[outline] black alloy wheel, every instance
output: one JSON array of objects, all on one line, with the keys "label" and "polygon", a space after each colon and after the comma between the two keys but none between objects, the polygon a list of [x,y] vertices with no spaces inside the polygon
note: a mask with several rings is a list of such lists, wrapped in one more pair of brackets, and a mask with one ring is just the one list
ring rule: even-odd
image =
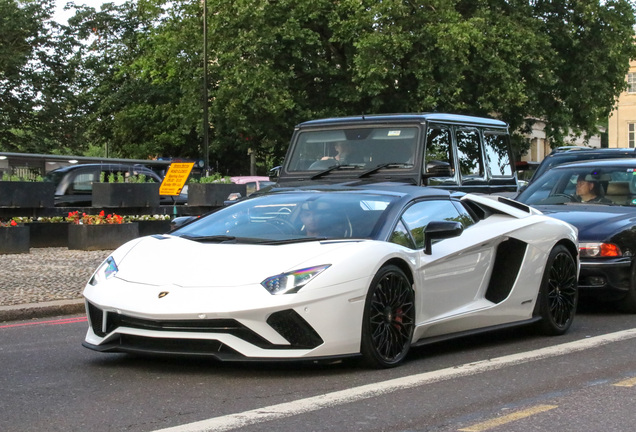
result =
[{"label": "black alloy wheel", "polygon": [[557,245],[552,250],[547,261],[541,285],[535,310],[537,310],[542,318],[540,322],[540,328],[546,335],[560,335],[565,333],[572,324],[578,302],[578,287],[576,262],[571,252],[564,245]]},{"label": "black alloy wheel", "polygon": [[616,302],[617,309],[622,312],[633,314],[636,313],[636,262],[633,262],[632,265],[630,281],[629,289],[626,295],[620,300]]},{"label": "black alloy wheel", "polygon": [[362,327],[361,353],[365,362],[370,366],[377,368],[387,368],[397,366],[406,356],[409,350],[414,329],[415,317],[415,298],[412,285],[405,273],[398,266],[388,265],[379,270],[372,282],[366,299]]}]

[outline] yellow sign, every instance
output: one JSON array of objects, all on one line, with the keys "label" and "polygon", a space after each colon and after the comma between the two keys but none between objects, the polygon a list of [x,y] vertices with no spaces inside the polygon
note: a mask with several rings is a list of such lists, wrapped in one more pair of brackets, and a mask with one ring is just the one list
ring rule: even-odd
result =
[{"label": "yellow sign", "polygon": [[182,163],[173,162],[170,166],[161,184],[159,192],[160,195],[170,195],[175,196],[179,195],[187,180],[194,165],[194,162]]}]

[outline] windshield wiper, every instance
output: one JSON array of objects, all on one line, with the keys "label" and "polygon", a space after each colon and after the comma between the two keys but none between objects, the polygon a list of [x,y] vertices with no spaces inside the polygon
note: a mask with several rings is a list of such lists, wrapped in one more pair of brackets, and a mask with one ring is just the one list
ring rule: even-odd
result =
[{"label": "windshield wiper", "polygon": [[352,164],[343,164],[341,165],[338,164],[331,166],[328,168],[313,175],[310,179],[313,180],[317,179],[335,170],[344,169],[342,168],[349,169],[356,169],[360,166]]},{"label": "windshield wiper", "polygon": [[180,237],[190,240],[194,241],[207,242],[220,242],[218,243],[227,242],[235,242],[237,238],[233,236],[223,235],[199,236],[181,235]]},{"label": "windshield wiper", "polygon": [[362,173],[357,178],[363,178],[375,173],[382,169],[387,168],[412,168],[413,164],[409,163],[399,162],[391,162],[387,163],[381,164]]},{"label": "windshield wiper", "polygon": [[278,240],[264,240],[258,244],[272,245],[285,244],[298,243],[315,241],[319,241],[328,240],[328,237],[299,237],[295,238],[286,239]]}]

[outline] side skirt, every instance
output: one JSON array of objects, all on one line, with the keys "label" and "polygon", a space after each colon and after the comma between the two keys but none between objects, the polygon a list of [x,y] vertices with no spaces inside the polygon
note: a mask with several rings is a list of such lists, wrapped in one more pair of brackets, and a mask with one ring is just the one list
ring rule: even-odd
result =
[{"label": "side skirt", "polygon": [[483,333],[516,327],[526,326],[540,321],[543,317],[537,316],[529,319],[520,321],[475,329],[427,338],[426,337],[412,343],[411,347],[417,347],[462,337],[475,335]]}]

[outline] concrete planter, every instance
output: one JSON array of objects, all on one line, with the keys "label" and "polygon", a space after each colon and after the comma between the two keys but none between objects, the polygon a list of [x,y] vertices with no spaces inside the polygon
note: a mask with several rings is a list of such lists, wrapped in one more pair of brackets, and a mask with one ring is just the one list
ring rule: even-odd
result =
[{"label": "concrete planter", "polygon": [[160,203],[159,189],[160,183],[94,183],[92,194],[92,206],[99,208],[105,207],[109,208],[138,207],[158,207]]},{"label": "concrete planter", "polygon": [[188,185],[188,206],[211,206],[216,207],[223,206],[229,195],[236,192],[241,193],[242,197],[246,197],[246,185],[242,184],[205,183],[193,183]]},{"label": "concrete planter", "polygon": [[138,224],[134,221],[133,223],[115,224],[101,224],[97,225],[71,224],[68,228],[68,249],[81,250],[106,250],[115,249],[127,242],[139,236]]},{"label": "concrete planter", "polygon": [[35,182],[13,181],[0,181],[0,207],[31,208],[53,207],[54,203],[55,185],[51,182]]},{"label": "concrete planter", "polygon": [[160,220],[156,221],[137,221],[139,229],[139,236],[146,236],[156,234],[162,234],[167,233],[171,230],[170,220]]},{"label": "concrete planter", "polygon": [[66,222],[53,223],[41,222],[31,222],[24,225],[30,229],[30,245],[35,248],[56,247],[68,247],[68,228],[70,224]]},{"label": "concrete planter", "polygon": [[0,254],[14,254],[29,253],[30,249],[30,231],[28,227],[22,226],[16,226],[14,227],[0,227]]}]

